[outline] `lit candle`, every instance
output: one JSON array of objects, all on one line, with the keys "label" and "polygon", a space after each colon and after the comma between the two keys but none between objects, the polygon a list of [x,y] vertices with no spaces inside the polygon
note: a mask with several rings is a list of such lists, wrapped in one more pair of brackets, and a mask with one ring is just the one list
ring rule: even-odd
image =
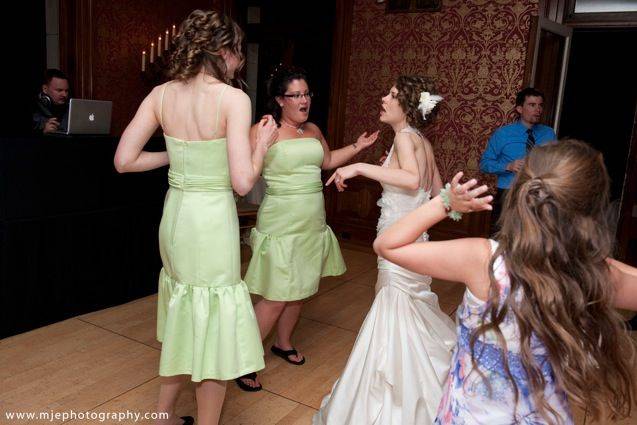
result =
[{"label": "lit candle", "polygon": [[172,28],[172,36],[175,37],[176,35],[176,27],[173,23]]},{"label": "lit candle", "polygon": [[157,56],[160,57],[162,56],[162,37],[160,36],[158,37],[157,52]]},{"label": "lit candle", "polygon": [[165,32],[165,50],[168,50],[169,46],[169,32],[167,29]]},{"label": "lit candle", "polygon": [[145,72],[146,66],[146,51],[143,51],[142,54],[142,60],[141,71],[144,72]]},{"label": "lit candle", "polygon": [[155,50],[154,43],[151,42],[150,57],[150,63],[152,63],[154,62],[154,58]]}]

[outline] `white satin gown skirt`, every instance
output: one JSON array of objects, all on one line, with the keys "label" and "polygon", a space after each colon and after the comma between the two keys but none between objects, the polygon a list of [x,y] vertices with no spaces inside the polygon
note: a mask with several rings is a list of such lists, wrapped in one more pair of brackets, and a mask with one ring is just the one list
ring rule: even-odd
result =
[{"label": "white satin gown skirt", "polygon": [[375,299],[358,335],[343,373],[334,385],[331,393],[323,399],[320,410],[313,418],[313,425],[424,425],[433,423],[442,394],[442,389],[449,370],[452,351],[456,341],[454,323],[439,307],[437,295],[430,290],[431,278],[411,272],[381,258],[379,262],[379,269]]}]

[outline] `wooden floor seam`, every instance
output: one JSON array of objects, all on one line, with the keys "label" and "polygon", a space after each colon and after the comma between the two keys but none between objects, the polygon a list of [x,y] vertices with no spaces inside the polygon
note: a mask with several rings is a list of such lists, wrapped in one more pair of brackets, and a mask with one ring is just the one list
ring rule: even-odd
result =
[{"label": "wooden floor seam", "polygon": [[80,316],[73,318],[75,319],[82,322],[93,326],[100,329],[110,332],[114,334],[122,337],[134,342],[141,344],[145,346],[153,349],[157,351],[161,351],[161,349],[148,344],[117,332],[111,329],[109,329],[91,322],[81,318]]}]

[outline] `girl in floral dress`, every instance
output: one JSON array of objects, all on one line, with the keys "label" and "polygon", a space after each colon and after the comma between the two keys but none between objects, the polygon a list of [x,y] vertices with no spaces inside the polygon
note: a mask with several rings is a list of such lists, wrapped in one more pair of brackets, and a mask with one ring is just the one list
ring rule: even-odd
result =
[{"label": "girl in floral dress", "polygon": [[446,280],[465,282],[467,290],[457,313],[458,342],[436,420],[436,424],[573,424],[569,402],[585,410],[595,422],[605,416],[613,420],[628,416],[635,396],[634,367],[634,347],[615,308],[637,310],[637,270],[610,258],[612,240],[606,217],[609,182],[601,154],[582,142],[567,140],[532,149],[506,198],[498,241],[476,238],[440,242],[414,243],[418,236],[448,215],[458,219],[458,213],[490,209],[491,196],[481,197],[487,190],[486,186],[477,187],[475,179],[459,185],[462,173],[458,173],[440,195],[405,217],[377,238],[374,245],[378,254],[410,270]]}]

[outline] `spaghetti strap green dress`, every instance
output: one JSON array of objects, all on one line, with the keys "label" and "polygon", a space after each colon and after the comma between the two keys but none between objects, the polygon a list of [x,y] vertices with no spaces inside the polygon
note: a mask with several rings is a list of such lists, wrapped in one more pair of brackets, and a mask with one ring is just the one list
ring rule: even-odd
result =
[{"label": "spaghetti strap green dress", "polygon": [[292,301],[304,299],[316,293],[321,277],[341,275],[347,270],[336,237],[326,223],[321,172],[324,152],[320,141],[314,138],[299,138],[279,141],[269,149],[264,160],[263,176],[266,182],[266,193],[258,212],[256,227],[251,230],[252,257],[245,278],[250,292],[274,301]]},{"label": "spaghetti strap green dress", "polygon": [[157,338],[162,344],[159,375],[166,376],[189,374],[192,381],[199,382],[206,379],[229,380],[264,368],[263,352],[259,330],[248,290],[240,275],[240,255],[238,218],[230,180],[226,138],[198,141],[187,141],[165,135],[170,167],[168,174],[169,185],[159,231],[159,243],[163,267],[160,273],[158,296]]}]

